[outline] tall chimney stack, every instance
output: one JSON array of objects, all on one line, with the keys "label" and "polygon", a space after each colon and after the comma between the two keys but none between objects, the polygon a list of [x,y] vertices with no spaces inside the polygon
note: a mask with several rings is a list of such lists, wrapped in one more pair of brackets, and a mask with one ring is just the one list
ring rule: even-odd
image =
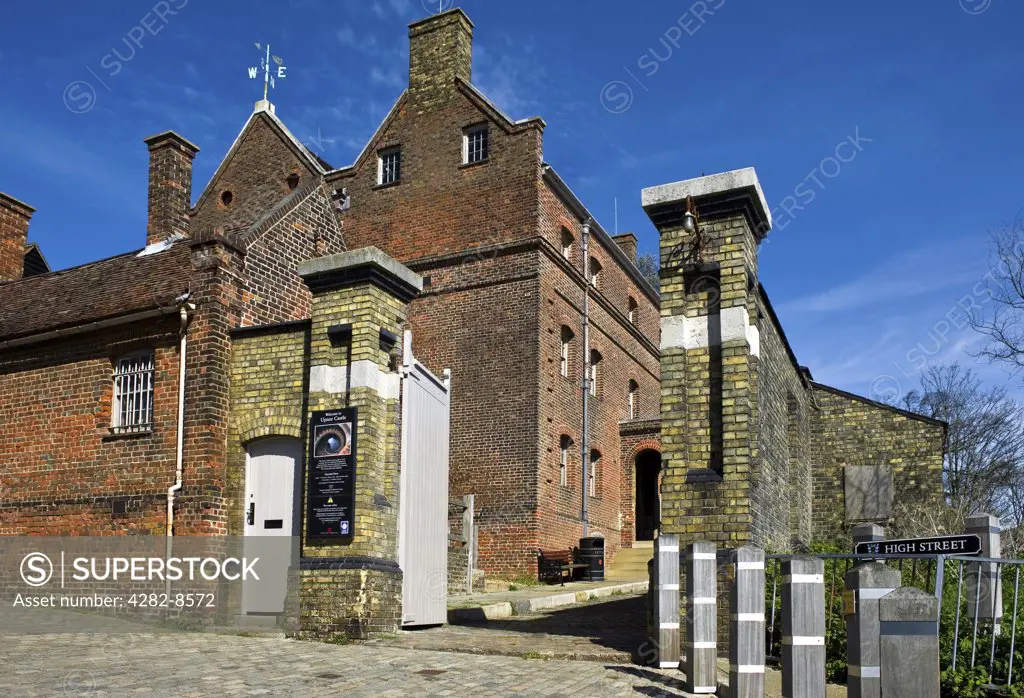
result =
[{"label": "tall chimney stack", "polygon": [[147,245],[159,242],[176,233],[189,234],[188,212],[191,205],[192,172],[193,160],[199,148],[173,131],[167,131],[144,139],[150,153],[148,199]]},{"label": "tall chimney stack", "polygon": [[463,10],[456,8],[414,23],[409,26],[410,56],[409,95],[414,106],[423,108],[438,104],[442,105],[455,95],[455,78],[469,83],[471,78],[473,24]]},{"label": "tall chimney stack", "polygon": [[25,252],[29,222],[36,209],[6,194],[0,192],[0,282],[20,280],[23,276]]}]

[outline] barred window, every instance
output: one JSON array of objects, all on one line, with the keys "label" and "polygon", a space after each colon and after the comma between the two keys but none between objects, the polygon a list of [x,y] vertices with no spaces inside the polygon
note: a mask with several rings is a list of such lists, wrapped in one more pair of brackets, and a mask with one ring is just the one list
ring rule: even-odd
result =
[{"label": "barred window", "polygon": [[486,161],[489,157],[489,138],[488,127],[485,125],[465,129],[463,136],[463,160],[464,164],[471,164]]},{"label": "barred window", "polygon": [[401,177],[401,151],[400,146],[383,151],[378,154],[378,185],[384,185],[391,184],[399,182]]},{"label": "barred window", "polygon": [[594,348],[591,352],[589,372],[589,390],[591,395],[596,397],[598,394],[598,389],[599,367],[603,357],[599,351]]},{"label": "barred window", "polygon": [[601,458],[601,453],[597,450],[592,450],[590,456],[590,467],[588,471],[588,493],[590,497],[596,497],[597,493],[598,467],[599,469]]},{"label": "barred window", "polygon": [[628,394],[628,409],[629,419],[635,419],[637,412],[637,396],[639,387],[637,381],[630,379],[628,386],[629,387]]},{"label": "barred window", "polygon": [[154,370],[154,357],[152,353],[129,356],[119,359],[115,367],[112,418],[112,426],[115,432],[143,431],[151,428],[153,416]]}]

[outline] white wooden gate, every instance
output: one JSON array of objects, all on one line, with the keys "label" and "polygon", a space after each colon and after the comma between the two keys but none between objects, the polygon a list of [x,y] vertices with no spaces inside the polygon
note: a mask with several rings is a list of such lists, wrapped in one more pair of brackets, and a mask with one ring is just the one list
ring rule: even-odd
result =
[{"label": "white wooden gate", "polygon": [[406,332],[404,339],[404,362],[402,396],[402,432],[400,498],[399,563],[403,571],[403,626],[444,624],[447,618],[447,578],[450,380],[448,370],[443,380],[436,377],[413,357],[410,332]]}]

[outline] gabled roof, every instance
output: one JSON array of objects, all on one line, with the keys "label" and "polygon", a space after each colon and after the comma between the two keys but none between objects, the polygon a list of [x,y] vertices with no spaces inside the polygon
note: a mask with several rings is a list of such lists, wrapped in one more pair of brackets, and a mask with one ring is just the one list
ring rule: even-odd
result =
[{"label": "gabled roof", "polygon": [[273,105],[268,102],[262,101],[257,103],[256,108],[249,117],[216,170],[211,177],[192,210],[193,214],[199,210],[210,195],[213,185],[230,162],[247,132],[252,126],[256,119],[265,119],[270,126],[279,134],[290,149],[316,173],[323,175],[328,171],[327,163],[310,152],[287,128],[274,112]]},{"label": "gabled roof", "polygon": [[408,89],[404,89],[400,94],[386,116],[372,135],[364,147],[350,165],[334,169],[326,173],[327,178],[348,176],[353,173],[357,165],[367,156],[373,145],[380,139],[387,128],[401,110],[401,108],[405,101],[408,93]]},{"label": "gabled roof", "polygon": [[50,267],[37,244],[30,243],[26,246],[23,264],[23,278],[47,273],[51,271]]},{"label": "gabled roof", "polygon": [[47,273],[0,285],[0,340],[4,341],[77,326],[148,310],[173,307],[177,298],[189,290],[190,250],[188,241],[180,242],[161,252],[140,256],[140,250],[60,271]]}]

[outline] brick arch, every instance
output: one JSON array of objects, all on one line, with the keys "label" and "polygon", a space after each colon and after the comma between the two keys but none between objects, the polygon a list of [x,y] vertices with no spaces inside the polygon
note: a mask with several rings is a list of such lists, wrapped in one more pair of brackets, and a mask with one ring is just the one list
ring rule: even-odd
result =
[{"label": "brick arch", "polygon": [[253,414],[238,418],[236,422],[236,428],[238,432],[240,441],[243,446],[256,439],[275,436],[302,438],[302,418],[297,414],[277,414],[273,415]]},{"label": "brick arch", "polygon": [[652,450],[662,455],[662,446],[659,439],[648,438],[639,442],[630,449],[627,458],[627,462],[632,466],[635,462],[637,456],[642,452],[646,450]]}]

